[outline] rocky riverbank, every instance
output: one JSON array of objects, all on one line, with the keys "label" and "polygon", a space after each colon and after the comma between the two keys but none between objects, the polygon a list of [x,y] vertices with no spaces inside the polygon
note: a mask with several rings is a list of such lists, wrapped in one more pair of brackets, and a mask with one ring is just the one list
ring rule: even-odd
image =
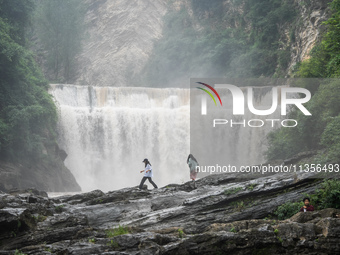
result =
[{"label": "rocky riverbank", "polygon": [[339,238],[340,234],[340,219],[336,217],[340,210],[332,209],[297,214],[288,220],[280,221],[273,219],[265,219],[281,204],[290,200],[299,200],[307,193],[313,193],[322,180],[311,178],[311,174],[287,174],[260,176],[241,178],[234,174],[221,174],[208,176],[197,181],[197,189],[193,189],[190,182],[181,185],[173,184],[159,189],[139,191],[136,187],[105,193],[99,190],[77,195],[49,198],[46,193],[35,190],[30,190],[0,194],[0,254],[14,254],[16,249],[25,254],[226,254],[297,254],[301,253],[316,254],[335,254],[340,252]]}]

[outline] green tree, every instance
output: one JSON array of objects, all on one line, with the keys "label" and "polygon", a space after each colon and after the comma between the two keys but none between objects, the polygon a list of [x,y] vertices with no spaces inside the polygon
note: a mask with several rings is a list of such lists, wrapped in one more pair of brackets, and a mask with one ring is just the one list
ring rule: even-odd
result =
[{"label": "green tree", "polygon": [[332,16],[328,20],[323,23],[326,27],[326,32],[322,36],[321,43],[314,47],[310,54],[311,58],[303,62],[298,66],[298,70],[295,76],[302,77],[319,77],[323,78],[332,77],[339,77],[340,75],[340,11],[340,0],[333,0],[330,4],[330,8],[332,12]]},{"label": "green tree", "polygon": [[269,77],[275,75],[279,76],[286,70],[290,57],[289,45],[283,49],[279,42],[282,36],[280,28],[294,21],[296,14],[293,0],[242,0],[227,2],[220,0],[190,0],[191,9],[184,6],[179,10],[171,10],[164,16],[164,24],[163,37],[155,43],[153,53],[141,74],[142,83],[139,76],[133,83],[136,85],[140,84],[146,86],[178,86],[178,81],[192,77],[240,77],[244,78],[265,76]]},{"label": "green tree", "polygon": [[[317,89],[312,98],[305,106],[312,114],[312,116],[306,116],[298,110],[294,110],[289,114],[289,118],[297,120],[298,124],[297,128],[281,128],[269,134],[268,139],[269,147],[267,153],[267,157],[269,160],[278,159],[285,159],[293,156],[302,151],[326,148],[332,148],[335,154],[338,140],[334,130],[338,124],[336,120],[340,112],[340,81],[337,79],[331,79],[329,80],[325,80],[317,85]],[[330,142],[333,138],[334,142]]]},{"label": "green tree", "polygon": [[312,112],[312,116],[305,116],[297,111],[290,112],[290,118],[296,119],[299,123],[297,128],[291,129],[282,128],[272,133],[268,136],[269,142],[269,147],[267,154],[267,159],[284,159],[292,156],[297,153],[305,150],[326,149],[326,155],[322,156],[325,161],[329,160],[333,161],[338,159],[340,155],[340,149],[338,135],[340,107],[340,82],[338,79],[320,80],[314,78],[336,78],[340,76],[340,0],[335,0],[330,3],[332,15],[324,24],[326,29],[319,44],[315,46],[311,52],[311,58],[299,64],[297,68],[296,77],[313,78],[313,80],[307,79],[298,80],[294,86],[305,87],[309,89],[312,93],[312,99],[304,106]]},{"label": "green tree", "polygon": [[48,134],[53,135],[57,118],[55,106],[50,96],[47,92],[47,83],[36,64],[32,55],[25,47],[26,41],[25,32],[31,16],[33,5],[33,1],[11,0],[2,0],[0,6],[0,159],[11,159],[36,158],[41,155],[42,147]]},{"label": "green tree", "polygon": [[19,1],[15,0],[11,1],[7,0],[0,0],[0,16],[3,20],[12,25],[8,28],[11,29],[11,37],[19,44],[23,46],[26,42],[25,38],[25,34],[27,26],[31,23],[32,16],[32,12],[34,8],[34,4],[32,0],[24,1]]},{"label": "green tree", "polygon": [[291,217],[297,213],[304,204],[303,202],[286,202],[278,207],[274,213],[278,218],[280,220],[284,220]]},{"label": "green tree", "polygon": [[58,81],[67,82],[71,77],[74,71],[74,64],[75,56],[81,51],[81,41],[83,37],[84,10],[83,1],[79,0],[47,0],[49,1],[39,0],[37,3],[37,8],[35,18],[35,25],[39,41],[41,42],[46,53],[45,57],[47,61],[48,70],[53,74],[48,78]]},{"label": "green tree", "polygon": [[[310,195],[306,195],[306,197],[310,197],[311,201],[311,205],[315,206],[315,209],[320,210],[328,208],[335,208],[339,209],[340,207],[339,201],[340,197],[340,181],[336,179],[328,179],[323,181],[320,188],[316,190],[315,194]],[[302,201],[298,202],[290,202],[290,201],[281,205],[274,211],[274,215],[276,215],[279,220],[284,220],[291,217],[295,214],[299,212],[299,210],[304,204]]]}]

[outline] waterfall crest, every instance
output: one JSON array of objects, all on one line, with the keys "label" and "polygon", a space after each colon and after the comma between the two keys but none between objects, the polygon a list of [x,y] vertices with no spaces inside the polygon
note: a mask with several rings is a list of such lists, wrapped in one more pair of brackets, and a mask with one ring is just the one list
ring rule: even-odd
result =
[{"label": "waterfall crest", "polygon": [[68,156],[65,161],[66,166],[71,170],[83,191],[98,189],[105,191],[138,185],[143,175],[138,172],[144,168],[143,159],[148,158],[153,166],[154,174],[154,180],[160,187],[170,183],[186,182],[189,178],[189,172],[186,163],[186,159],[189,152],[189,89],[178,89],[174,88],[164,89],[148,88],[79,86],[73,85],[53,84],[50,89],[59,110],[58,135],[58,145],[67,152]]},{"label": "waterfall crest", "polygon": [[[253,128],[218,128],[212,136],[215,140],[213,149],[205,146],[195,146],[195,144],[211,144],[211,137],[199,131],[197,136],[190,132],[190,120],[193,131],[197,126],[204,128],[205,123],[197,123],[193,126],[194,119],[190,118],[190,89],[169,88],[115,87],[81,86],[76,85],[52,84],[50,88],[50,93],[54,98],[59,111],[58,134],[58,145],[69,154],[64,163],[71,170],[83,191],[98,189],[105,191],[114,190],[138,185],[143,175],[138,172],[144,168],[142,160],[147,157],[152,165],[154,172],[154,180],[159,187],[172,183],[182,183],[190,180],[189,175],[189,169],[186,163],[188,154],[193,153],[197,158],[200,164],[209,163],[205,158],[215,161],[215,157],[221,157],[222,151],[226,162],[237,166],[241,164],[259,164],[264,162],[264,152],[267,147],[266,136],[274,128],[266,127],[257,129]],[[271,87],[255,88],[254,95],[254,105],[258,109],[262,107],[267,110],[272,105]],[[229,106],[225,109],[233,108],[230,93],[221,91],[222,101]],[[222,116],[226,118],[232,118],[231,110],[226,110]],[[245,119],[260,118],[246,112]],[[211,111],[217,108],[212,104],[209,108],[211,117],[215,116]],[[281,119],[280,113],[276,113],[271,117]],[[194,141],[197,137],[199,143],[190,140],[190,134]]]}]

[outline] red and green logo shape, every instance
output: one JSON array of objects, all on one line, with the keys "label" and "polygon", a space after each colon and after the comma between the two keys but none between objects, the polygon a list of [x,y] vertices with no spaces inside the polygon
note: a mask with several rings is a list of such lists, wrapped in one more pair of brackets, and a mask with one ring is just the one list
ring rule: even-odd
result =
[{"label": "red and green logo shape", "polygon": [[[221,105],[222,107],[222,102],[220,97],[216,90],[211,86],[205,83],[199,82],[197,82],[197,83],[207,87],[208,88],[212,91],[214,92],[214,93],[218,98]],[[213,100],[216,106],[217,106],[216,100],[215,99],[212,93],[206,89],[199,87],[195,87],[197,88],[204,91],[210,95],[210,96]]]}]

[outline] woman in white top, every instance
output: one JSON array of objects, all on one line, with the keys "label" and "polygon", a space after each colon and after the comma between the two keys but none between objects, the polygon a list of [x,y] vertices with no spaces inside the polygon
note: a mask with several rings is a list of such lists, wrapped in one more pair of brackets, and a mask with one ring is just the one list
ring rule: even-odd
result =
[{"label": "woman in white top", "polygon": [[152,169],[151,164],[146,157],[142,162],[145,163],[145,169],[139,172],[145,172],[143,177],[139,186],[140,191],[141,190],[145,181],[148,179],[149,181],[154,187],[156,189],[158,188],[156,184],[152,181],[153,173]]}]

